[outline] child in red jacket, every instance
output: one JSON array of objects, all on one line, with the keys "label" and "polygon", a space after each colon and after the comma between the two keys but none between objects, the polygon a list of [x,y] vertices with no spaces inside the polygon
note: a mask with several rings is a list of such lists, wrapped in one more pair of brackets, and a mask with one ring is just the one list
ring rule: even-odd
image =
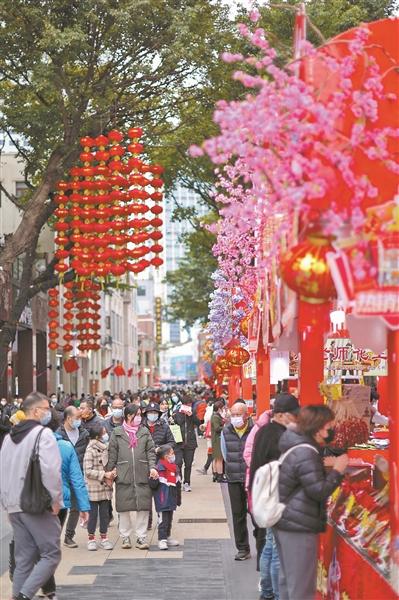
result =
[{"label": "child in red jacket", "polygon": [[178,467],[175,463],[175,454],[172,446],[165,444],[158,449],[157,455],[159,459],[156,468],[159,474],[156,489],[154,489],[154,499],[156,510],[160,515],[160,521],[158,527],[158,545],[160,550],[166,550],[170,547],[179,545],[179,542],[171,537],[171,533],[173,517],[173,513],[181,503],[181,481]]}]

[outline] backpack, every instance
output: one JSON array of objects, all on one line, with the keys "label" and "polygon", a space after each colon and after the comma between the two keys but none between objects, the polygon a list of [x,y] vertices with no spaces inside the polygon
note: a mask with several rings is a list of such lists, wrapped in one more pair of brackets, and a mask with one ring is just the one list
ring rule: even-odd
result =
[{"label": "backpack", "polygon": [[300,447],[308,447],[317,453],[317,449],[309,444],[303,443],[292,447],[281,456],[279,460],[272,461],[260,467],[256,470],[252,486],[251,494],[252,502],[252,515],[259,528],[269,528],[275,525],[279,521],[286,506],[286,505],[280,502],[279,497],[279,474],[280,466],[286,457],[294,450]]}]

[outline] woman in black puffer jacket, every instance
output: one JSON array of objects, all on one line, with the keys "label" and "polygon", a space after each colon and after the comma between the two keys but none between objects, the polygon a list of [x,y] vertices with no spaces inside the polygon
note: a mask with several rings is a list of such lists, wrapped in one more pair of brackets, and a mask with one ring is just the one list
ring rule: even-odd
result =
[{"label": "woman in black puffer jacket", "polygon": [[316,591],[318,534],[326,529],[326,501],[342,480],[345,469],[348,463],[348,458],[346,454],[332,460],[332,470],[326,472],[321,454],[322,447],[331,442],[333,438],[334,413],[326,405],[312,405],[301,408],[296,430],[287,430],[280,439],[280,449],[283,454],[290,450],[280,467],[279,484],[280,501],[287,506],[274,529],[280,558],[280,600],[314,600]]},{"label": "woman in black puffer jacket", "polygon": [[167,421],[161,418],[162,413],[158,404],[154,402],[151,402],[142,409],[143,418],[142,425],[148,428],[153,439],[154,443],[156,449],[166,444],[174,448],[176,444],[171,430]]}]

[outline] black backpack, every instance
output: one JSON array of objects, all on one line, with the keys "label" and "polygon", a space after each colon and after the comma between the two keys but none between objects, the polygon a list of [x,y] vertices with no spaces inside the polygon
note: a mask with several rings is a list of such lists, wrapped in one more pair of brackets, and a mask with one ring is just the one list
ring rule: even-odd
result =
[{"label": "black backpack", "polygon": [[44,426],[37,436],[35,442],[30,458],[20,499],[20,506],[23,512],[30,514],[41,514],[52,510],[52,499],[50,494],[44,485],[42,481],[39,453],[39,446],[40,438],[44,429]]}]

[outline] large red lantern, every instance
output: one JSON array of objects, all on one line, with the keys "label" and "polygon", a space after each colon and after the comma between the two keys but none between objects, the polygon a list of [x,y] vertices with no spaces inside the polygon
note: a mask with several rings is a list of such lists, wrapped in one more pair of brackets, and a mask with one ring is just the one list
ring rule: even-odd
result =
[{"label": "large red lantern", "polygon": [[250,360],[250,355],[248,351],[240,346],[234,346],[226,351],[225,357],[230,364],[232,366],[236,367],[240,367],[246,363]]},{"label": "large red lantern", "polygon": [[309,235],[306,239],[288,251],[281,261],[281,275],[288,287],[297,292],[301,299],[310,302],[325,302],[332,298],[336,297],[336,290],[331,276],[326,257],[328,253],[334,251],[328,238],[318,235]]}]

